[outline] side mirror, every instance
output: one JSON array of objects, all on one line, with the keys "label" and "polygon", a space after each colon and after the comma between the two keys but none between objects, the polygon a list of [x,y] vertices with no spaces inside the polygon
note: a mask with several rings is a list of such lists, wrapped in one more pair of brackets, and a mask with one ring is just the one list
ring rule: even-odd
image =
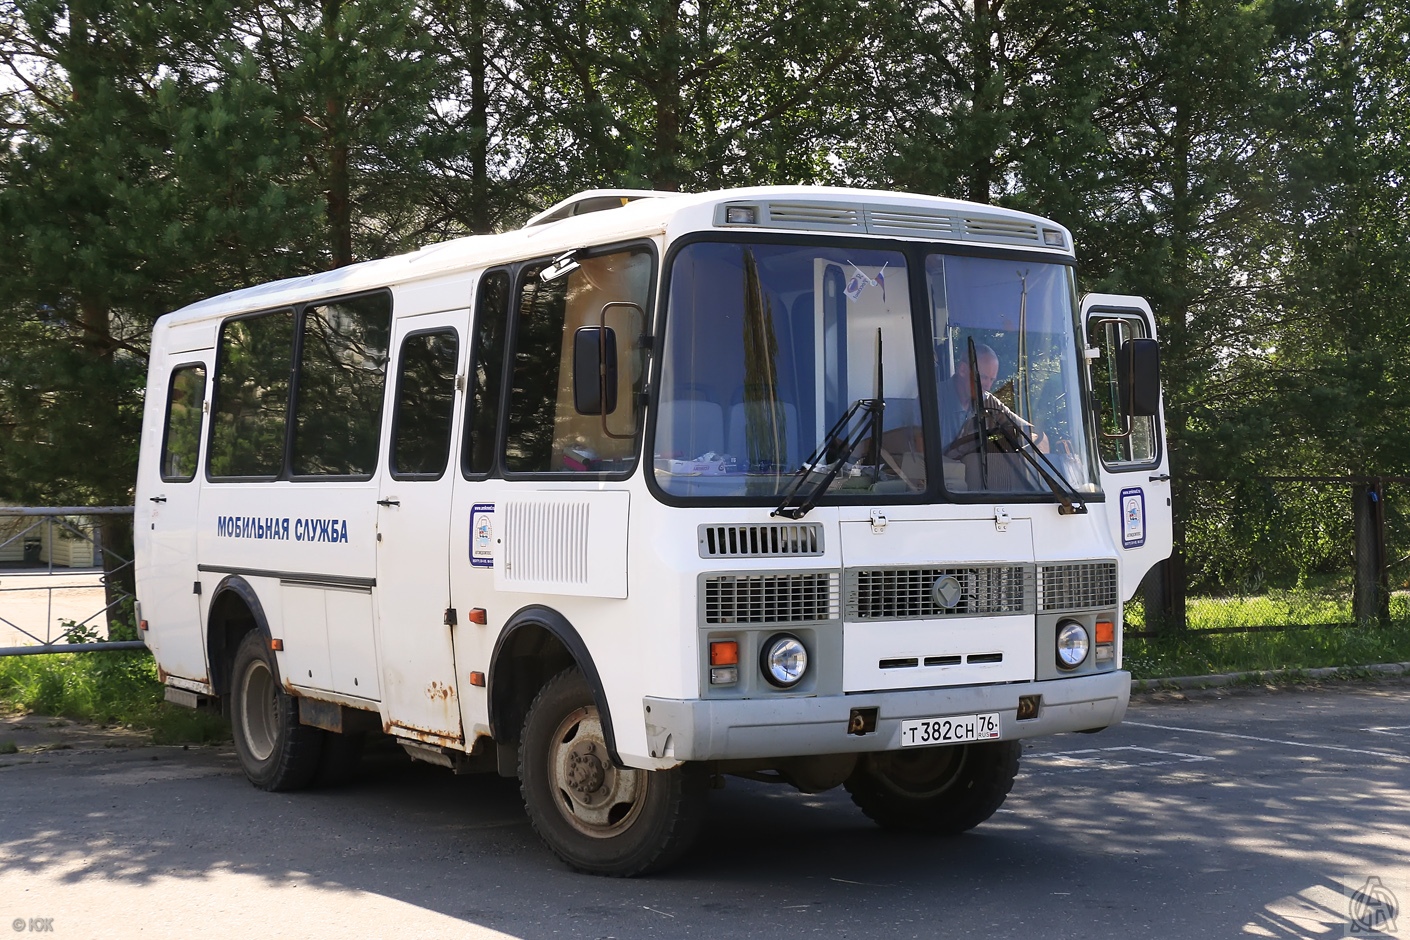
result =
[{"label": "side mirror", "polygon": [[1160,398],[1160,355],[1157,341],[1149,338],[1131,338],[1121,344],[1117,357],[1117,374],[1123,414],[1134,417],[1158,415]]},{"label": "side mirror", "polygon": [[573,385],[575,410],[582,415],[605,415],[615,412],[617,405],[618,371],[615,332],[610,326],[585,326],[577,329],[574,336],[573,359]]}]

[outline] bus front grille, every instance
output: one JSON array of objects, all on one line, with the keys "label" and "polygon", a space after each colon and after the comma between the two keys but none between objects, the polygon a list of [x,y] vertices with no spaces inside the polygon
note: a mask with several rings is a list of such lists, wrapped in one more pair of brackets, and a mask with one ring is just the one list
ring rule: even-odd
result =
[{"label": "bus front grille", "polygon": [[1018,614],[1031,613],[1034,605],[1034,568],[1023,564],[969,567],[852,569],[848,571],[847,619],[859,621],[895,620]]},{"label": "bus front grille", "polygon": [[708,624],[781,624],[835,620],[840,616],[839,579],[836,572],[791,572],[762,574],[712,575],[703,578],[703,621]]},{"label": "bus front grille", "polygon": [[1041,609],[1045,611],[1092,609],[1117,607],[1117,575],[1116,564],[1112,562],[1088,562],[1075,564],[1045,565],[1041,567]]}]

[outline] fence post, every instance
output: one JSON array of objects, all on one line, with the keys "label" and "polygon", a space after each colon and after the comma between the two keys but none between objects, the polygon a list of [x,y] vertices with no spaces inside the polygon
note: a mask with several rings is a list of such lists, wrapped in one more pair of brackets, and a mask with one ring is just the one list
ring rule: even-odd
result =
[{"label": "fence post", "polygon": [[1185,586],[1183,557],[1177,545],[1170,558],[1159,563],[1148,572],[1140,587],[1146,611],[1147,628],[1162,633],[1173,633],[1186,629]]},{"label": "fence post", "polygon": [[1383,480],[1375,479],[1369,482],[1353,484],[1354,578],[1353,613],[1358,622],[1374,621],[1385,623],[1389,618],[1389,587],[1385,556],[1385,521]]}]

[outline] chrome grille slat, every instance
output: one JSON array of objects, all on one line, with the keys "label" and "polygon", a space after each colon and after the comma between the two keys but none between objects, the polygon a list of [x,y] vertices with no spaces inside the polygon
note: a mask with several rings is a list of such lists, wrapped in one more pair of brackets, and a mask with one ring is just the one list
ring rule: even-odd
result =
[{"label": "chrome grille slat", "polygon": [[780,624],[836,620],[840,615],[840,596],[839,579],[836,572],[792,572],[788,573],[711,575],[703,578],[703,619],[706,624]]},{"label": "chrome grille slat", "polygon": [[1116,607],[1117,603],[1117,571],[1115,562],[1087,562],[1078,564],[1042,565],[1040,574],[1041,609],[1045,611]]},{"label": "chrome grille slat", "polygon": [[[846,611],[848,620],[868,621],[1032,613],[1035,597],[1035,571],[1030,565],[996,565],[967,567],[852,569],[848,571]],[[955,577],[961,588],[961,595],[953,606],[943,607],[931,594],[937,580],[947,576]]]},{"label": "chrome grille slat", "polygon": [[788,524],[787,523],[760,524],[702,525],[698,527],[699,557],[726,557],[819,556],[823,554],[823,541],[822,526],[815,523]]}]

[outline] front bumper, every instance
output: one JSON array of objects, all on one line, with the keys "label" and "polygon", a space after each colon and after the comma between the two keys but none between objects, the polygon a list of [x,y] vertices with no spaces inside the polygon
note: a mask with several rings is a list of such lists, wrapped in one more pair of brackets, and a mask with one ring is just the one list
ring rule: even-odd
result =
[{"label": "front bumper", "polygon": [[[1130,673],[1116,672],[1046,681],[892,691],[814,697],[723,700],[681,700],[644,696],[643,703],[648,745],[652,757],[688,761],[763,758],[899,750],[902,720],[998,712],[1001,738],[1005,740],[1103,728],[1121,722],[1129,700]],[[863,735],[848,734],[849,719],[854,708],[878,708],[876,731]],[[1035,719],[1017,720],[1019,696],[1041,695],[1041,706]]]}]

